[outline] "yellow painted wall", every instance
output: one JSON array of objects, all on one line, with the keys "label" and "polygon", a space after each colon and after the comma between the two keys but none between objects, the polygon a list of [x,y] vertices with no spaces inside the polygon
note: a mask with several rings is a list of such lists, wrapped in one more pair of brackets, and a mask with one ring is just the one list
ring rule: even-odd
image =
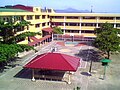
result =
[{"label": "yellow painted wall", "polygon": [[[24,16],[24,19],[27,21],[31,22],[31,24],[33,25],[29,26],[29,30],[25,29],[24,31],[18,32],[16,33],[19,34],[27,31],[34,32],[38,32],[42,33],[42,29],[50,26],[47,25],[47,22],[50,22],[50,18],[46,17],[49,15],[50,17],[53,16],[63,16],[66,18],[59,19],[53,18],[52,17],[52,22],[64,22],[69,23],[67,22],[76,23],[95,23],[95,24],[108,22],[111,23],[120,23],[120,20],[114,20],[116,19],[110,20],[102,20],[98,18],[101,17],[120,17],[120,12],[119,14],[115,13],[55,13],[52,9],[52,11],[50,14],[47,10],[47,12],[41,12],[40,8],[39,7],[34,7],[34,12],[0,12],[0,16],[15,16],[17,15]],[[93,29],[97,26],[80,26],[82,27],[78,26],[58,26],[62,28],[62,29],[75,30],[95,30]],[[85,17],[86,16],[93,16],[97,18],[94,19],[84,19],[81,17]],[[66,17],[68,16],[76,16],[79,18],[77,19],[67,19]],[[32,15],[33,17],[33,19],[31,20],[27,20],[27,15]],[[94,36],[96,35],[92,34],[82,33],[86,36]],[[20,42],[20,43],[25,44],[29,43],[28,42],[27,40],[25,41]],[[35,19],[35,15],[39,15],[40,17],[39,19]],[[40,24],[40,27],[36,28],[35,25],[36,24]],[[45,19],[42,19],[42,15],[45,15]],[[43,28],[42,23],[46,23],[44,27]],[[37,36],[36,37],[40,38],[43,36]],[[80,33],[76,33],[74,34],[78,34]],[[38,8],[38,11],[36,11],[37,9]]]}]

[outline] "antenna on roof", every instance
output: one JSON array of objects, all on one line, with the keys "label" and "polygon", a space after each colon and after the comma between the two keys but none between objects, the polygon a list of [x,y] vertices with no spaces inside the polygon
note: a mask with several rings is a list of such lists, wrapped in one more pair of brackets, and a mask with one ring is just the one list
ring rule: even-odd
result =
[{"label": "antenna on roof", "polygon": [[92,12],[93,6],[91,6],[91,14],[93,11]]}]

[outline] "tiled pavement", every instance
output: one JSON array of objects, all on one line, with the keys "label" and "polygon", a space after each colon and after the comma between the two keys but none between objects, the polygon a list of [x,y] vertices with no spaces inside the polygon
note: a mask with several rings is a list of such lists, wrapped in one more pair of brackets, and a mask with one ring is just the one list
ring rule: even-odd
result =
[{"label": "tiled pavement", "polygon": [[[0,90],[74,90],[72,89],[78,86],[82,88],[79,90],[110,90],[108,89],[104,89],[106,88],[104,84],[102,84],[103,82],[98,79],[100,74],[93,74],[93,76],[91,77],[88,76],[80,73],[88,71],[89,67],[89,63],[86,63],[88,62],[82,60],[81,63],[82,64],[78,70],[74,74],[71,78],[72,78],[72,82],[69,86],[66,82],[59,81],[55,81],[41,80],[36,80],[36,82],[32,82],[30,78],[26,78],[16,77],[16,75],[20,73],[22,70],[24,65],[37,55],[40,54],[51,51],[51,47],[57,47],[57,52],[63,53],[75,56],[75,54],[79,53],[80,50],[92,49],[94,48],[89,46],[72,47],[61,46],[57,44],[55,43],[57,42],[51,42],[50,44],[46,44],[45,46],[41,48],[37,47],[37,49],[40,51],[36,53],[32,52],[31,52],[27,55],[17,60],[16,64],[19,64],[16,67],[6,70],[7,71],[1,74],[0,75]],[[61,49],[69,49],[70,52],[60,52]],[[86,61],[87,60],[89,55],[88,56],[88,52],[85,56]],[[99,86],[97,84],[102,85],[104,86],[100,88],[96,88]],[[31,77],[30,75],[32,74],[28,73],[30,74],[25,73],[30,77]],[[117,89],[113,89],[115,90],[119,90],[118,87]],[[28,71],[25,72],[29,72],[29,69]],[[107,82],[104,83],[108,84]],[[109,83],[112,85],[114,84]]]},{"label": "tiled pavement", "polygon": [[[51,52],[51,47],[57,47],[57,51],[55,52],[59,52],[60,49],[62,49],[66,48],[71,50],[71,52],[64,53],[66,54],[73,55],[79,51],[80,47],[76,48],[61,46],[56,44],[56,42],[51,42],[51,43],[46,45],[42,48],[37,47],[37,48],[39,51],[37,53],[31,52],[27,55],[22,58],[19,59],[16,63],[16,64],[20,64],[19,65],[13,68],[12,68],[6,72],[2,75],[0,77],[0,90],[73,90],[73,88],[78,86],[81,87],[82,79],[84,78],[80,78],[83,76],[80,76],[80,72],[79,70],[73,75],[72,75],[71,79],[72,77],[72,82],[69,86],[66,82],[58,81],[50,81],[40,80],[36,80],[36,82],[32,82],[30,78],[29,79],[23,78],[19,78],[14,76],[16,75],[23,69],[22,65],[23,66],[33,58],[39,54],[41,54],[47,52]],[[84,67],[84,66],[85,65],[81,66]],[[63,53],[62,51],[61,53]],[[82,62],[83,64],[83,61]]]}]

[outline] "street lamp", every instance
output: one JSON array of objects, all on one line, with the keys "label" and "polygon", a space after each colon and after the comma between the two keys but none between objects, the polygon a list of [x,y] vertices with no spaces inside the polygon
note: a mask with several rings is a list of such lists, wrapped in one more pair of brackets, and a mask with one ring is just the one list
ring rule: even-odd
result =
[{"label": "street lamp", "polygon": [[109,59],[105,59],[107,58],[100,60],[101,63],[102,61],[102,66],[104,66],[104,70],[103,77],[103,81],[106,77],[106,67],[109,65],[107,64],[111,62],[111,60]]},{"label": "street lamp", "polygon": [[[88,74],[91,76],[92,66],[92,64],[93,60],[90,60],[90,66]],[[89,51],[88,52],[90,55],[91,53],[93,57],[93,52]]]}]

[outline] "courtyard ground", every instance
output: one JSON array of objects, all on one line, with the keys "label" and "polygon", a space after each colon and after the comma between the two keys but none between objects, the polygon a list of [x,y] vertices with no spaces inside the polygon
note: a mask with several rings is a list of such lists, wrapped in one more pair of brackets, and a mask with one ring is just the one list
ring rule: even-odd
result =
[{"label": "courtyard ground", "polygon": [[[16,64],[16,67],[14,67],[6,66],[6,70],[5,68],[4,72],[0,73],[0,90],[74,90],[74,88],[78,87],[82,88],[79,90],[120,90],[120,62],[119,57],[120,59],[120,54],[115,54],[111,55],[112,62],[111,62],[107,68],[106,78],[104,81],[102,78],[103,73],[103,69],[104,69],[100,62],[96,61],[93,61],[92,72],[92,76],[90,76],[86,73],[89,71],[90,63],[90,59],[95,59],[97,57],[90,53],[95,50],[96,50],[94,47],[85,45],[75,46],[77,47],[71,46],[67,46],[56,44],[56,42],[55,41],[47,44],[41,48],[39,47],[35,48],[39,51],[37,52],[31,51],[26,55],[20,58],[18,58],[16,62],[13,63]],[[83,59],[80,63],[81,63],[81,65],[78,69],[71,77],[71,79],[72,83],[69,85],[65,82],[59,81],[41,80],[36,80],[36,82],[32,82],[31,79],[31,72],[30,74],[28,69],[24,72],[22,72],[23,68],[23,66],[27,63],[33,58],[39,54],[41,54],[47,52],[51,52],[51,48],[52,48],[55,47],[57,48],[57,52],[79,57]],[[17,77],[17,76],[20,72],[21,77]],[[25,76],[28,76],[29,78],[25,78]],[[93,57],[91,58],[91,56],[95,56]]]}]

